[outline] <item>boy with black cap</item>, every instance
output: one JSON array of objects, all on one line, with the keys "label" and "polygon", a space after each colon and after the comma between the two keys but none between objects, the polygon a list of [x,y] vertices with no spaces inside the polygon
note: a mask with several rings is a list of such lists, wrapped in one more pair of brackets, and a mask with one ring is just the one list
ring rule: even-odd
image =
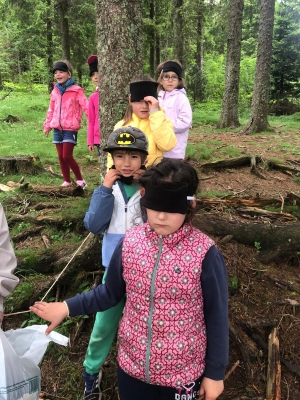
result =
[{"label": "boy with black cap", "polygon": [[[140,195],[139,186],[136,180],[143,171],[144,164],[148,153],[148,139],[140,129],[129,126],[120,128],[111,133],[108,139],[107,145],[103,150],[111,154],[114,164],[112,168],[107,172],[102,185],[94,191],[89,207],[84,219],[84,225],[91,233],[98,234],[104,232],[102,247],[102,263],[105,269],[104,282],[109,263],[115,248],[127,229],[143,222],[140,210]],[[85,360],[83,364],[85,368],[84,376],[86,383],[84,395],[85,400],[101,399],[100,383],[102,375],[101,368],[108,354],[116,334],[125,303],[125,298],[118,305],[104,312],[97,313]]]},{"label": "boy with black cap", "polygon": [[96,91],[90,96],[89,101],[88,121],[87,144],[90,152],[93,153],[94,151],[94,146],[96,146],[98,151],[98,155],[100,156],[100,136],[99,113],[99,103],[98,82],[99,84],[98,77],[98,55],[91,55],[87,60],[89,67],[89,75],[92,81],[96,87]]},{"label": "boy with black cap", "polygon": [[[167,118],[164,110],[160,109],[157,97],[157,89],[158,83],[147,76],[141,75],[136,77],[131,81],[130,86],[129,103],[123,119],[115,125],[115,129],[125,126],[132,126],[140,129],[144,132],[148,139],[149,144],[147,162],[147,168],[153,164],[160,162],[163,157],[164,152],[170,151],[176,144],[177,140],[173,128],[172,122]],[[108,167],[112,166],[112,159],[108,155]]]}]

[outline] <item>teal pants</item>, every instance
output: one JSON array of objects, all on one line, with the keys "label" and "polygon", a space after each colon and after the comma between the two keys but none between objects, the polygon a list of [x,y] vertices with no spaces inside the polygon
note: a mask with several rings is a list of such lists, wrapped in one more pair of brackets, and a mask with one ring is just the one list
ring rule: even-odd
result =
[{"label": "teal pants", "polygon": [[[125,296],[117,305],[103,312],[96,313],[96,316],[88,347],[85,359],[83,365],[85,368],[86,372],[92,375],[98,372],[104,363],[106,359],[116,335],[120,320],[122,316],[125,303]],[[103,279],[103,284],[105,281],[105,272]]]}]

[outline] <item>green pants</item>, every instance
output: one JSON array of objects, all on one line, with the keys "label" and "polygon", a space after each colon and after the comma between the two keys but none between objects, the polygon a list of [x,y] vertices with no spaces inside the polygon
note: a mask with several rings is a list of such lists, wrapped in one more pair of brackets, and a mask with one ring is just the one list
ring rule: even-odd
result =
[{"label": "green pants", "polygon": [[[83,365],[87,373],[94,374],[98,372],[104,363],[109,352],[117,332],[120,320],[122,316],[125,303],[125,296],[117,305],[103,312],[98,312],[96,316],[88,347],[85,359]],[[104,273],[103,284],[105,281],[105,274]]]}]

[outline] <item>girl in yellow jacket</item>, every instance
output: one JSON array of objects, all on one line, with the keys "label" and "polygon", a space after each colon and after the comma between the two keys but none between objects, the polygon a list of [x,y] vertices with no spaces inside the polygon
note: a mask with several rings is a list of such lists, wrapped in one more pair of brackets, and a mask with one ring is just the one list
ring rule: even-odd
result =
[{"label": "girl in yellow jacket", "polygon": [[[148,139],[149,144],[147,162],[147,168],[153,164],[157,164],[162,160],[164,152],[169,151],[174,148],[177,142],[172,123],[166,116],[164,110],[159,108],[159,103],[157,99],[157,83],[149,77],[141,75],[133,79],[130,85],[129,103],[123,119],[115,125],[114,130],[123,126],[132,126],[138,128],[144,132]],[[108,168],[112,167],[112,159],[108,156]]]}]

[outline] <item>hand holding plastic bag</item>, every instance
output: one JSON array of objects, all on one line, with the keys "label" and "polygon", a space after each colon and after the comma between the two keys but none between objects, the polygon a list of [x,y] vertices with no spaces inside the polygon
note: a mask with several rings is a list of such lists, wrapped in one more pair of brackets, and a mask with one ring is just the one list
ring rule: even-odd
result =
[{"label": "hand holding plastic bag", "polygon": [[0,400],[38,400],[41,386],[40,370],[38,364],[41,360],[50,341],[66,346],[68,342],[68,338],[56,332],[53,332],[47,336],[45,335],[46,325],[34,325],[25,328],[4,332],[0,329]]}]

